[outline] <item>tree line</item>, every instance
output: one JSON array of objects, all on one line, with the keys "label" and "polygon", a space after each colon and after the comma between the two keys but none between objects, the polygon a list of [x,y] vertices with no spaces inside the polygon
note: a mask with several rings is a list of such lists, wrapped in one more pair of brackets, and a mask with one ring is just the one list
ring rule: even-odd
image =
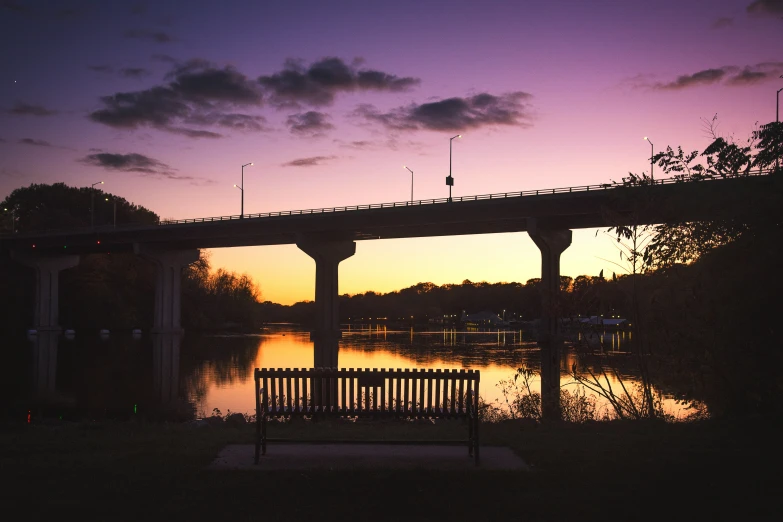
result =
[{"label": "tree line", "polygon": [[[339,297],[340,322],[377,322],[382,321],[421,325],[452,316],[459,318],[463,312],[468,314],[483,311],[491,311],[506,319],[534,320],[541,316],[540,278],[533,278],[524,283],[514,282],[504,282],[496,283],[464,281],[460,284],[447,284],[439,286],[429,282],[424,282],[396,291],[381,293],[370,291],[353,295],[345,294]],[[623,275],[606,279],[602,273],[595,276],[581,275],[577,277],[561,276],[561,293],[558,305],[563,316],[622,315],[626,306]],[[308,324],[315,311],[315,304],[309,300],[289,305],[266,302],[261,304],[262,315],[270,322],[290,322]]]}]

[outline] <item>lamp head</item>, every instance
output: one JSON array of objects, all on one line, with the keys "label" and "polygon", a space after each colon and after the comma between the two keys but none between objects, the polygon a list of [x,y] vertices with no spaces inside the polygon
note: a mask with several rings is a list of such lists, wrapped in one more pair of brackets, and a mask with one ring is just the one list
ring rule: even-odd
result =
[{"label": "lamp head", "polygon": [[643,139],[649,141],[648,139],[649,138],[645,136]]}]

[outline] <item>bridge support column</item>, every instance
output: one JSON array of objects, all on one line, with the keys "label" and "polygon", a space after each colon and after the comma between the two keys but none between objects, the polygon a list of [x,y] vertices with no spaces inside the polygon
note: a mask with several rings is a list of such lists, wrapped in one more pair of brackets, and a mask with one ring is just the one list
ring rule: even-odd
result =
[{"label": "bridge support column", "polygon": [[142,244],[134,244],[135,253],[153,262],[156,266],[156,279],[153,326],[152,334],[181,334],[183,330],[181,324],[181,273],[183,268],[199,259],[199,251],[195,249],[191,250],[170,250],[158,249]]},{"label": "bridge support column", "polygon": [[314,367],[338,367],[338,360],[339,340],[342,334],[339,328],[338,287],[338,266],[341,261],[350,257],[355,254],[356,243],[350,240],[332,241],[326,241],[304,237],[297,240],[297,247],[311,257],[316,262],[316,286],[315,297],[316,313],[314,329],[311,333],[311,339],[314,343]]},{"label": "bridge support column", "polygon": [[560,357],[563,344],[563,340],[559,333],[560,312],[557,298],[560,292],[560,257],[563,251],[570,246],[572,239],[572,231],[567,229],[540,229],[532,218],[528,224],[528,234],[541,252],[542,264],[541,286],[542,290],[542,314],[538,337],[538,341],[541,351],[541,377],[542,421],[559,421],[561,417],[560,404]]},{"label": "bridge support column", "polygon": [[13,255],[14,259],[21,263],[34,269],[36,274],[36,287],[34,321],[34,328],[40,331],[60,331],[59,318],[59,275],[61,271],[78,266],[80,258],[76,255],[49,257],[30,257],[18,255]]},{"label": "bridge support column", "polygon": [[47,331],[44,330],[39,332],[31,342],[31,347],[33,354],[33,393],[36,399],[43,401],[53,398],[56,394],[56,378],[59,336],[59,332],[51,330]]},{"label": "bridge support column", "polygon": [[163,409],[174,406],[179,399],[179,382],[181,334],[153,334],[152,338],[153,342],[153,375],[156,398]]}]

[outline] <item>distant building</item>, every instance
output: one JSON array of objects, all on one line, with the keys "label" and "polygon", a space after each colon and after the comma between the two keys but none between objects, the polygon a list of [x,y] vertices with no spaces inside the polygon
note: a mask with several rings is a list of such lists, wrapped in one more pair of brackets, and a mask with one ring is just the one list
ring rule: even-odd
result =
[{"label": "distant building", "polygon": [[503,320],[499,315],[491,311],[486,310],[471,314],[462,313],[462,323],[467,326],[484,327],[491,327],[508,326],[508,322]]},{"label": "distant building", "polygon": [[579,319],[579,323],[595,326],[620,327],[626,325],[627,320],[623,318],[615,317],[608,318],[600,316],[592,316],[588,318],[583,318]]}]

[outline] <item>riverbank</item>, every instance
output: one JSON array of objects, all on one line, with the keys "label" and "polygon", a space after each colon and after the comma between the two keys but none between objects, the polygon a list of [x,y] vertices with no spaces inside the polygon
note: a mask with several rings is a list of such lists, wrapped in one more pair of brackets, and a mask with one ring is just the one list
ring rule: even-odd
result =
[{"label": "riverbank", "polygon": [[[532,471],[442,470],[371,470],[246,472],[206,469],[226,445],[253,443],[252,425],[149,424],[140,422],[7,425],[0,432],[2,475],[11,478],[3,488],[7,506],[17,506],[27,519],[174,520],[452,520],[575,520],[668,521],[677,520],[777,520],[783,458],[777,447],[776,424],[762,419],[746,419],[741,422],[709,421],[670,424],[633,421],[550,426],[511,422],[482,425],[482,444],[507,446],[524,459]],[[276,426],[294,436],[324,435],[368,437],[389,432],[389,425]],[[407,424],[394,428],[415,437],[438,436],[438,430],[453,427]]]}]

